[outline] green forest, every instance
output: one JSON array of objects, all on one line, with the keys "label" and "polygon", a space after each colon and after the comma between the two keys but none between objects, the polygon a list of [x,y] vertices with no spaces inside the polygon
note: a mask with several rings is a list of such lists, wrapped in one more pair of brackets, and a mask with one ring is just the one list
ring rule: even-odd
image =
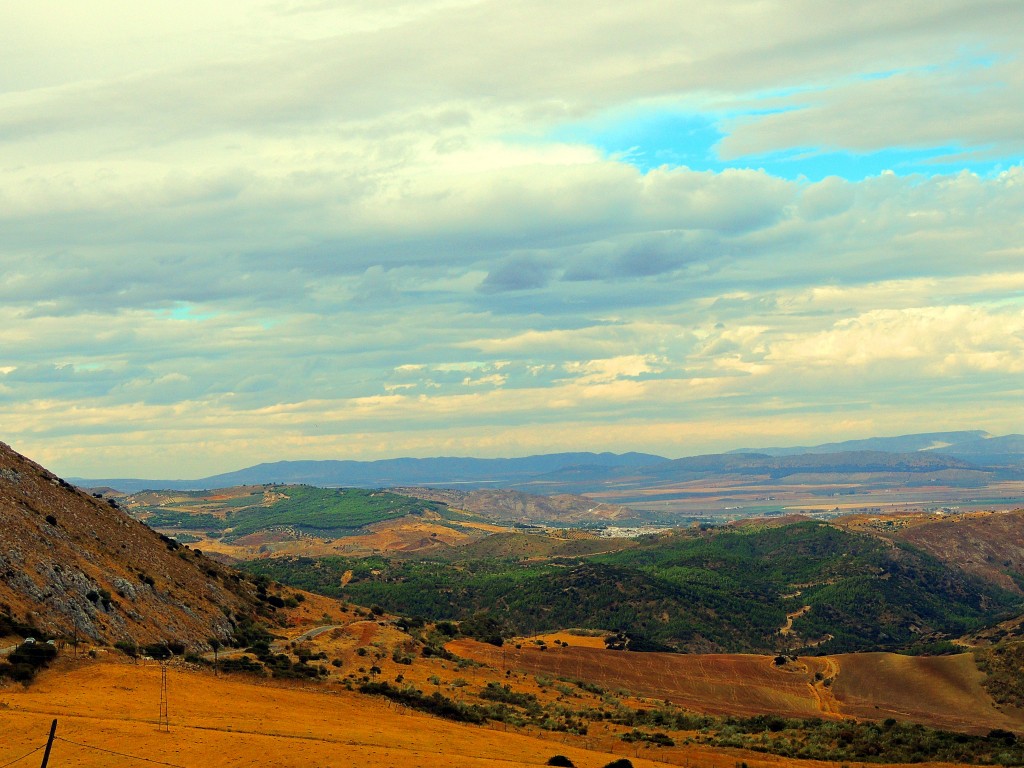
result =
[{"label": "green forest", "polygon": [[[282,558],[245,563],[246,569],[296,587],[431,620],[461,620],[485,612],[511,635],[571,627],[624,631],[635,639],[633,646],[684,651],[775,652],[781,650],[828,653],[862,650],[922,651],[945,639],[976,629],[1021,606],[1021,597],[969,576],[913,548],[846,531],[820,522],[804,522],[776,528],[679,531],[630,541],[621,550],[590,555],[558,555],[543,559],[459,557],[450,550],[444,559],[360,558]],[[793,622],[796,641],[778,635],[788,615],[806,606],[811,608]],[[346,587],[340,587],[342,574],[351,569],[353,577]]]}]

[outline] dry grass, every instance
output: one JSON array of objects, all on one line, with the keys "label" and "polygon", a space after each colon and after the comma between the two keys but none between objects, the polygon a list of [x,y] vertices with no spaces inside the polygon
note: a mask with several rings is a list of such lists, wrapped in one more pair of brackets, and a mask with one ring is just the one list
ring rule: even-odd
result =
[{"label": "dry grass", "polygon": [[890,718],[919,722],[933,727],[984,734],[993,728],[1002,728],[1019,732],[1024,724],[1024,713],[1010,709],[998,709],[980,683],[985,677],[977,668],[972,654],[937,657],[910,657],[883,653],[844,654],[837,657],[841,670],[833,687],[833,693],[840,702],[844,713],[858,717],[877,719]]},{"label": "dry grass", "polygon": [[[337,689],[263,684],[237,678],[214,678],[210,673],[170,667],[168,674],[170,733],[158,730],[160,670],[156,664],[136,665],[114,659],[97,662],[68,662],[43,674],[31,689],[0,688],[0,765],[14,760],[44,743],[51,719],[58,718],[58,740],[50,764],[70,768],[125,768],[147,764],[127,756],[141,757],[185,768],[263,766],[278,768],[342,765],[358,768],[424,768],[447,765],[512,768],[543,765],[554,754],[568,755],[579,768],[598,768],[625,754],[639,768],[673,765],[732,768],[742,761],[752,768],[796,767],[823,768],[829,764],[693,745],[662,749],[622,744],[610,730],[585,738],[457,724],[406,710],[379,699]],[[24,764],[40,758],[38,752]]]},{"label": "dry grass", "polygon": [[513,647],[498,648],[469,640],[456,640],[448,646],[454,653],[490,664],[542,674],[591,681],[611,690],[623,690],[648,698],[668,701],[695,711],[713,714],[753,715],[767,712],[796,717],[821,716],[822,709],[811,685],[815,669],[808,664],[788,665],[787,669],[776,668],[771,657],[734,654],[698,654],[634,653],[604,650],[572,644],[577,638],[567,635],[570,647],[549,646],[545,652],[526,642],[520,650]]},{"label": "dry grass", "polygon": [[289,556],[315,557],[330,556],[364,556],[379,552],[425,552],[465,544],[495,530],[506,530],[498,527],[470,526],[480,531],[473,535],[441,523],[405,517],[374,524],[360,534],[332,539],[326,539],[305,535],[297,537],[284,531],[260,532],[232,542],[207,538],[202,531],[188,531],[202,539],[193,545],[205,552],[221,554],[239,560]]},{"label": "dry grass", "polygon": [[[615,758],[612,753],[529,734],[457,724],[402,709],[382,700],[344,691],[329,691],[251,683],[183,669],[169,670],[170,734],[158,731],[160,672],[158,665],[136,665],[111,661],[46,672],[30,690],[0,688],[0,765],[44,743],[51,718],[58,718],[58,736],[68,740],[180,766],[251,766],[304,767],[326,765],[408,768],[447,765],[474,766],[537,766],[555,754],[567,754],[577,765],[597,768]],[[138,761],[57,741],[50,763],[71,768],[139,766]],[[704,765],[732,768],[733,757],[722,754]],[[666,764],[635,757],[629,752],[637,767]],[[618,744],[619,757],[627,751],[624,745]]]},{"label": "dry grass", "polygon": [[573,644],[573,635],[557,635],[571,643],[569,648],[549,644],[545,651],[525,640],[520,650],[507,645],[501,649],[471,640],[457,640],[447,646],[456,654],[502,668],[591,681],[613,691],[620,690],[652,699],[665,700],[692,710],[709,714],[746,716],[767,713],[797,717],[851,717],[880,720],[891,717],[940,728],[983,734],[996,727],[1019,732],[1024,728],[1024,711],[997,708],[981,684],[984,675],[978,671],[971,654],[943,657],[911,657],[885,653],[848,654],[825,657],[805,657],[778,667],[769,656],[722,654],[670,654],[609,651]]}]

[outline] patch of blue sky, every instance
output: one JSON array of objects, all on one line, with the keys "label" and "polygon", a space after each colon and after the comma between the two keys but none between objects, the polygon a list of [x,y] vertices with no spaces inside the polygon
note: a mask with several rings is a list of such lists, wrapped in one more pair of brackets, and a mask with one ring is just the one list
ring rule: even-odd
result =
[{"label": "patch of blue sky", "polygon": [[171,319],[199,322],[217,317],[221,313],[213,312],[197,312],[195,306],[187,302],[177,302],[171,310],[159,313]]},{"label": "patch of blue sky", "polygon": [[563,126],[555,130],[548,138],[560,142],[584,144],[595,147],[607,155],[633,165],[645,172],[666,165],[676,167],[685,166],[695,170],[708,170],[716,168],[720,164],[714,148],[724,136],[718,128],[715,120],[707,116],[665,111],[625,117],[611,116],[602,120]]},{"label": "patch of blue sky", "polygon": [[698,171],[723,171],[727,169],[761,169],[773,175],[790,180],[805,178],[815,182],[830,175],[858,181],[890,171],[900,175],[934,175],[955,173],[965,170],[988,177],[1022,161],[1019,156],[994,156],[989,148],[976,150],[957,146],[914,148],[893,147],[871,152],[857,152],[839,149],[815,147],[785,148],[775,152],[724,159],[718,155],[717,146],[726,135],[719,126],[738,117],[753,118],[765,112],[719,115],[668,111],[656,111],[626,116],[613,116],[584,123],[561,126],[545,138],[561,142],[584,144],[594,147],[610,158],[633,165],[645,173],[660,167],[685,167]]}]

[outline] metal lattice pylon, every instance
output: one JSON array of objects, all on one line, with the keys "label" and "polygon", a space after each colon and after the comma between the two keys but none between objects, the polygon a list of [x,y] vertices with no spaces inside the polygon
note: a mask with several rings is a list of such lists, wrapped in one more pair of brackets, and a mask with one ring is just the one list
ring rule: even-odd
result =
[{"label": "metal lattice pylon", "polygon": [[159,715],[158,730],[169,733],[168,695],[167,674],[167,668],[166,664],[161,664],[160,714]]}]

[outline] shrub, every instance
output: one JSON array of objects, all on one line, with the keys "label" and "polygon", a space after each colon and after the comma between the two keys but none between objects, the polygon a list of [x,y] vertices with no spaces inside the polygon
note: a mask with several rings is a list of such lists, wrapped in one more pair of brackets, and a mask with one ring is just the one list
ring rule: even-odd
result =
[{"label": "shrub", "polygon": [[21,643],[15,650],[8,655],[6,663],[0,664],[0,678],[7,677],[17,682],[21,682],[28,685],[39,670],[46,667],[58,655],[55,647],[46,643]]},{"label": "shrub", "polygon": [[219,662],[219,667],[220,671],[229,673],[236,672],[252,673],[264,676],[265,672],[263,665],[247,656],[241,656],[242,657],[224,659]]},{"label": "shrub", "polygon": [[451,637],[457,636],[459,632],[458,628],[452,621],[440,621],[435,624],[435,629],[442,634]]},{"label": "shrub", "polygon": [[173,655],[170,649],[165,643],[152,643],[142,647],[142,651],[144,655],[156,660],[164,660],[168,659]]},{"label": "shrub", "polygon": [[26,685],[32,681],[36,673],[36,669],[30,665],[24,664],[5,664],[0,664],[0,679],[7,677],[16,682],[20,682]]},{"label": "shrub", "polygon": [[42,642],[36,642],[30,643],[26,642],[19,645],[8,657],[8,662],[13,665],[26,664],[38,669],[46,666],[58,655],[55,646]]},{"label": "shrub", "polygon": [[430,713],[451,720],[476,724],[481,724],[487,721],[487,712],[477,705],[468,705],[448,698],[437,692],[427,696],[412,688],[397,688],[386,682],[366,682],[359,687],[361,693],[381,695],[411,708]]},{"label": "shrub", "polygon": [[138,646],[133,640],[119,640],[114,643],[114,648],[121,651],[126,655],[133,658],[137,657],[138,653]]},{"label": "shrub", "polygon": [[567,757],[563,755],[555,755],[548,759],[545,765],[552,766],[560,766],[563,768],[575,768],[573,762]]}]

